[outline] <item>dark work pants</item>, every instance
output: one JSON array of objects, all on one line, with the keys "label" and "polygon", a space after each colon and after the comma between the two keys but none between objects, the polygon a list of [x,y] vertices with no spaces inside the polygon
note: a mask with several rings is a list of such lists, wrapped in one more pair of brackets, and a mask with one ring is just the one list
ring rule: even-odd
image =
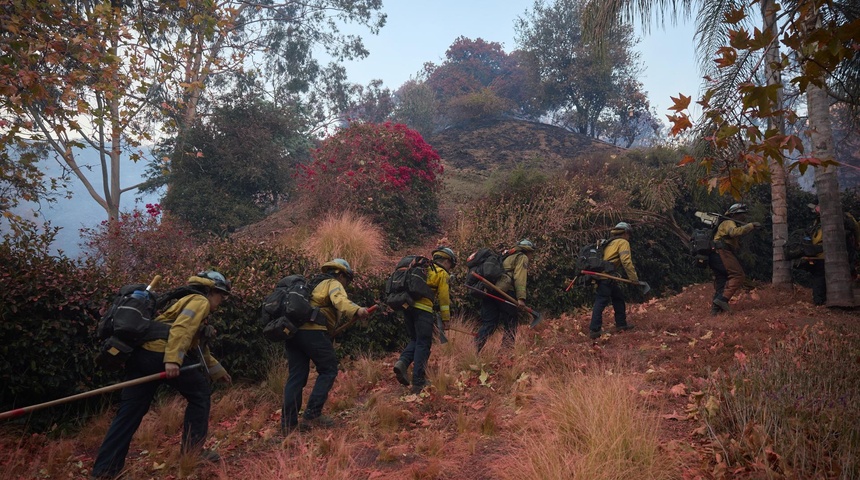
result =
[{"label": "dark work pants", "polygon": [[[208,433],[211,387],[205,372],[199,369],[182,372],[177,378],[149,382],[125,388],[121,392],[121,399],[119,407],[100,448],[92,472],[92,476],[116,476],[123,468],[132,438],[149,408],[158,387],[164,383],[178,391],[187,401],[183,426],[182,443],[182,451],[188,451],[202,447]],[[152,352],[139,348],[134,351],[127,363],[125,381],[164,371],[164,353]],[[185,365],[196,363],[197,359],[187,359]]]},{"label": "dark work pants", "polygon": [[405,363],[407,367],[414,361],[412,380],[412,385],[423,385],[426,381],[425,370],[431,351],[431,347],[433,338],[435,317],[432,313],[414,308],[408,308],[404,313],[406,328],[410,340],[399,359]]},{"label": "dark work pants", "polygon": [[481,308],[481,325],[477,334],[476,341],[477,350],[480,352],[486,343],[488,339],[496,330],[501,325],[504,329],[504,333],[502,345],[506,348],[513,348],[515,341],[518,317],[518,312],[517,307],[490,298],[485,296],[482,301]]},{"label": "dark work pants", "polygon": [[814,305],[825,305],[826,301],[826,290],[825,267],[825,261],[822,259],[812,261],[811,269],[811,276],[812,298]]},{"label": "dark work pants", "polygon": [[727,249],[718,249],[717,251],[727,272],[728,279],[722,295],[726,301],[730,300],[743,286],[745,275],[743,268],[734,253]]},{"label": "dark work pants", "polygon": [[623,327],[627,325],[626,318],[626,305],[624,296],[622,290],[616,282],[611,280],[597,280],[596,296],[589,328],[591,332],[599,332],[602,327],[603,310],[611,303],[614,309],[614,314],[616,327]]},{"label": "dark work pants", "polygon": [[714,277],[714,300],[718,297],[722,297],[728,278],[728,273],[722,262],[720,255],[715,251],[711,251],[708,257],[709,266],[713,273]]},{"label": "dark work pants", "polygon": [[284,429],[298,424],[298,413],[302,405],[302,392],[308,381],[311,360],[319,374],[312,390],[303,417],[309,420],[319,417],[338,373],[338,361],[331,341],[326,331],[322,330],[303,330],[299,329],[294,337],[285,342],[289,373],[284,389],[284,397],[281,422]]}]

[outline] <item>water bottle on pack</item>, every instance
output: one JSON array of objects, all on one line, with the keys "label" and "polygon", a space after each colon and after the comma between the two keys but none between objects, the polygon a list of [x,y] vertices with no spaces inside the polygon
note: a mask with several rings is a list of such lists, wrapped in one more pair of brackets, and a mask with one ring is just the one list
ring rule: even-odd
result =
[{"label": "water bottle on pack", "polygon": [[149,292],[148,292],[144,290],[136,290],[132,293],[132,297],[133,297],[140,300],[145,300],[149,298]]}]

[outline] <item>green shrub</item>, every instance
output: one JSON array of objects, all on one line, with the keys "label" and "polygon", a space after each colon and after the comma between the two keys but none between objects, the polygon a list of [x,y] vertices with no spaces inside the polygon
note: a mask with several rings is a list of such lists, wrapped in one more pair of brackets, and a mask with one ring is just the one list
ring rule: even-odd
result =
[{"label": "green shrub", "polygon": [[[44,233],[39,233],[34,224],[25,224],[17,237],[4,236],[0,249],[0,389],[0,410],[22,407],[79,393],[101,383],[110,377],[94,369],[95,329],[99,316],[97,300],[109,289],[106,280],[92,261],[76,262],[64,257],[52,257],[48,251],[58,229],[48,227]],[[50,416],[43,413],[31,417],[29,421],[39,425],[44,421],[50,424]]]}]

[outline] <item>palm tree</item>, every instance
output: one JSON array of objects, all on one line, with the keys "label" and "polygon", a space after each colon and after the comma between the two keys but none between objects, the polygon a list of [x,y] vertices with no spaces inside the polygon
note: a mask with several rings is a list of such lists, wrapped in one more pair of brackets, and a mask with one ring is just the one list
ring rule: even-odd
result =
[{"label": "palm tree", "polygon": [[[836,170],[837,165],[826,165],[815,169],[815,184],[819,202],[825,264],[825,278],[827,294],[827,307],[853,307],[854,303],[843,219],[843,213]],[[830,99],[826,90],[825,74],[821,69],[815,69],[821,87],[813,83],[807,88],[807,103],[812,142],[812,153],[815,158],[826,161],[832,160],[833,144],[830,111]],[[823,11],[812,8],[809,18],[802,26],[808,33],[817,31],[823,28],[822,23]],[[844,19],[836,15],[837,22]],[[844,68],[845,62],[840,62],[840,67]],[[831,19],[835,18],[830,10]]]},{"label": "palm tree", "polygon": [[[708,75],[719,80],[720,89],[714,102],[726,105],[734,102],[733,95],[740,80],[753,76],[757,57],[748,54],[727,71],[719,71],[711,60],[712,53],[725,44],[728,37],[727,24],[723,21],[727,12],[742,8],[742,4],[732,0],[700,2],[697,17],[697,49],[701,57],[700,68]],[[777,159],[771,159],[769,163],[771,178],[772,250],[773,259],[772,282],[776,285],[788,285],[791,281],[790,262],[785,259],[784,248],[788,238],[787,205],[787,177],[784,164]],[[695,4],[690,0],[660,0],[656,1],[638,0],[634,3],[628,0],[593,0],[592,5],[597,8],[590,19],[596,34],[620,14],[626,20],[632,20],[636,12],[640,13],[639,18],[646,32],[654,10],[662,21],[662,16],[667,11],[674,22],[681,16],[689,17]],[[773,66],[778,65],[780,53],[776,29],[776,12],[774,0],[761,0],[761,11],[765,30],[773,32],[773,39],[765,54],[764,68],[767,85],[782,85],[781,73]],[[782,115],[767,118],[767,130],[784,134],[784,123]],[[699,131],[712,131],[714,125],[702,125]],[[777,104],[782,107],[781,88]]]}]

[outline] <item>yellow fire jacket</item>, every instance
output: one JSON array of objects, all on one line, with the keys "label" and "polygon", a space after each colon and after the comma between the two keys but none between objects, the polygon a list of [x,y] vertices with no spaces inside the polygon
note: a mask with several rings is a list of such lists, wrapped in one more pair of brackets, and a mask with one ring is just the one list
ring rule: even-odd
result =
[{"label": "yellow fire jacket", "polygon": [[[739,227],[734,220],[726,219],[720,224],[714,237],[714,241],[718,248],[725,248],[732,252],[737,252],[740,248],[740,237],[749,233],[754,230],[754,226],[750,223]],[[720,247],[720,242],[722,242],[723,247]]]},{"label": "yellow fire jacket", "polygon": [[[844,212],[844,226],[846,230],[846,247],[850,250],[860,248],[860,225],[849,212]],[[814,245],[821,245],[823,241],[823,232],[820,226],[820,222],[816,221],[817,228],[811,239],[811,243]],[[815,256],[816,259],[824,259],[824,255],[823,252]]]},{"label": "yellow fire jacket", "polygon": [[200,294],[192,294],[181,298],[155,320],[171,325],[168,339],[159,339],[147,342],[142,345],[144,349],[155,352],[164,352],[164,363],[175,363],[181,366],[185,359],[186,355],[189,351],[196,352],[199,345],[204,356],[201,360],[205,362],[211,378],[216,381],[227,373],[223,366],[212,356],[207,345],[200,343],[201,331],[210,312],[210,304],[206,297]]},{"label": "yellow fire jacket", "polygon": [[508,255],[502,262],[502,266],[505,273],[496,283],[496,286],[503,291],[507,292],[514,291],[516,300],[526,300],[528,260],[527,255],[515,249],[515,253]]},{"label": "yellow fire jacket", "polygon": [[[438,302],[440,314],[443,321],[446,322],[450,320],[450,307],[449,274],[444,268],[434,264],[435,268],[428,268],[426,283],[433,291]],[[414,303],[413,307],[425,311],[433,313],[433,300],[426,298],[421,298]]]},{"label": "yellow fire jacket", "polygon": [[633,263],[629,241],[624,238],[618,237],[609,241],[604,250],[603,259],[612,263],[618,271],[624,271],[628,279],[634,281],[638,281],[638,276]]},{"label": "yellow fire jacket", "polygon": [[312,292],[310,302],[313,307],[318,307],[320,310],[319,314],[325,316],[327,326],[320,325],[316,323],[307,322],[298,329],[304,330],[327,330],[332,334],[342,320],[351,320],[360,307],[349,299],[343,285],[335,278],[324,280],[318,284]]}]

